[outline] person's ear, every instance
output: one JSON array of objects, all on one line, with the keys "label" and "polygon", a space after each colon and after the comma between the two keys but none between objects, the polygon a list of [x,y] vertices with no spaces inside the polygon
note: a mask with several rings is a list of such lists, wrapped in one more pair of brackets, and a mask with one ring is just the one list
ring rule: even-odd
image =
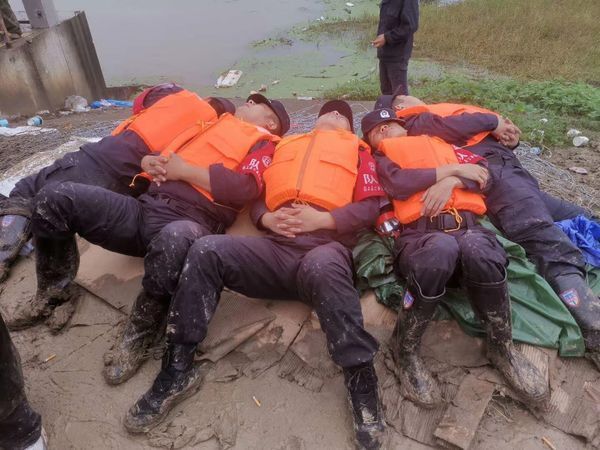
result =
[{"label": "person's ear", "polygon": [[277,131],[278,129],[278,122],[273,119],[268,119],[266,125],[266,129],[273,133]]}]

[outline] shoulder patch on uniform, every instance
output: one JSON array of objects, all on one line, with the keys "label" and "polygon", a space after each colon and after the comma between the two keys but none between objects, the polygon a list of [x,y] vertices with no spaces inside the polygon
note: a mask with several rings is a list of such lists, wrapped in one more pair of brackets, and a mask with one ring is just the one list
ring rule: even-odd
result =
[{"label": "shoulder patch on uniform", "polygon": [[414,298],[412,294],[407,290],[406,289],[403,299],[403,308],[406,309],[410,309],[412,306],[414,302]]},{"label": "shoulder patch on uniform", "polygon": [[580,300],[579,296],[576,290],[574,289],[570,289],[560,293],[559,295],[563,302],[569,306],[574,307],[575,307],[579,306]]}]

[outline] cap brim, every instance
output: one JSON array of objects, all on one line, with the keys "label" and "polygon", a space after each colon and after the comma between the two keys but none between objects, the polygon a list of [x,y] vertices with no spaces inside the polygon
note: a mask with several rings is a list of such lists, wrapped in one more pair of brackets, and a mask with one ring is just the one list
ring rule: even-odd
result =
[{"label": "cap brim", "polygon": [[[279,111],[268,98],[263,95],[257,93],[255,94],[251,94],[245,101],[253,101],[258,104],[263,104],[267,105],[276,116],[278,118],[280,131],[278,134],[282,137],[289,129],[289,118],[286,111],[285,115],[288,117],[284,117],[284,112],[285,111]],[[282,103],[280,105],[281,108],[285,109]]]},{"label": "cap brim", "polygon": [[347,118],[350,124],[351,131],[354,132],[353,113],[351,108],[349,104],[342,100],[330,100],[323,105],[319,111],[318,116],[319,117],[330,112],[335,111],[339,112],[342,115]]}]

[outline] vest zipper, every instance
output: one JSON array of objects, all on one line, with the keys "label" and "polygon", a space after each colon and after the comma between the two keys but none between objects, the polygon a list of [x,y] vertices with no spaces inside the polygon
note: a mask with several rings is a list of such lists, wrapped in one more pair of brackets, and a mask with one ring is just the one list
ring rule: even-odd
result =
[{"label": "vest zipper", "polygon": [[302,162],[296,185],[297,195],[296,193],[296,198],[298,198],[300,194],[302,183],[304,177],[304,173],[310,157],[313,148],[315,143],[316,138],[316,134],[314,131],[310,141]]}]

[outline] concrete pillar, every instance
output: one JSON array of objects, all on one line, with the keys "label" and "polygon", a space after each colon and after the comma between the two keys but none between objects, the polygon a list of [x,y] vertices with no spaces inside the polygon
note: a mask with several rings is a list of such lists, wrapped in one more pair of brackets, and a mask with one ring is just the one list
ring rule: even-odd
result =
[{"label": "concrete pillar", "polygon": [[53,0],[22,0],[23,4],[31,25],[32,29],[49,28],[58,24],[59,22],[58,16],[54,4]]}]

